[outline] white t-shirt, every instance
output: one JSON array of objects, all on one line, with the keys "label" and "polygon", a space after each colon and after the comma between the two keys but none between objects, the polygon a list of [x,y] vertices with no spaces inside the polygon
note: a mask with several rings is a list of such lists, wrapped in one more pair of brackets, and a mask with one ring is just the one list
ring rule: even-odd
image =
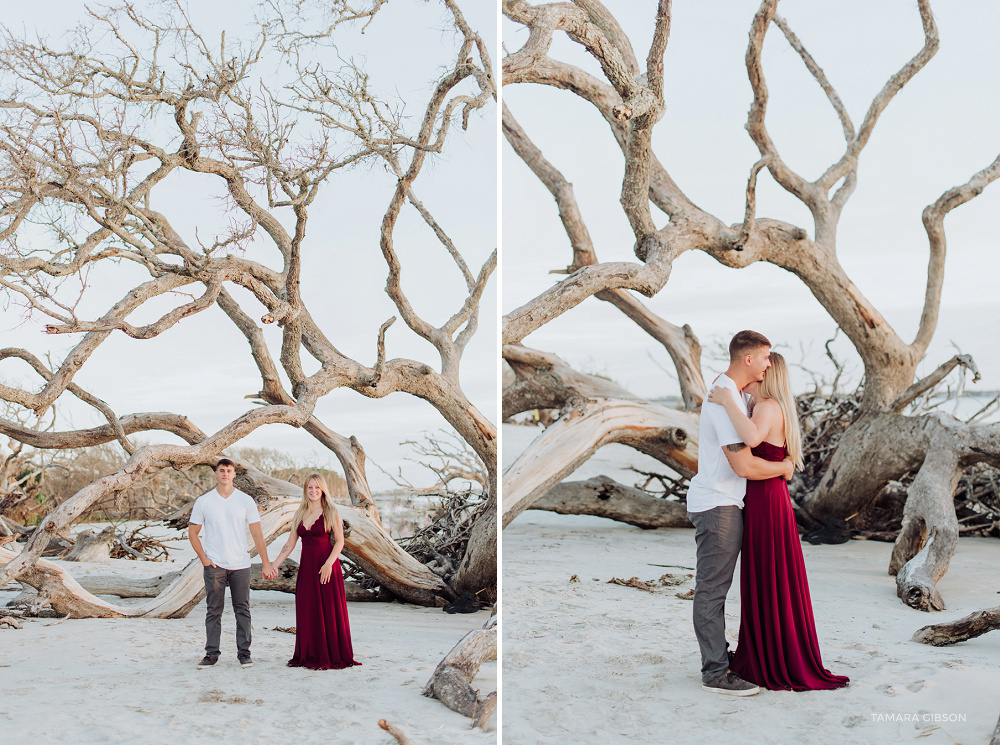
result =
[{"label": "white t-shirt", "polygon": [[249,568],[251,564],[247,546],[248,542],[247,525],[261,522],[256,504],[250,495],[236,489],[225,499],[214,489],[197,498],[188,523],[204,526],[199,536],[206,554],[217,566],[231,570]]},{"label": "white t-shirt", "polygon": [[[687,497],[687,511],[692,512],[701,512],[720,506],[732,505],[743,508],[746,489],[746,479],[737,476],[730,465],[722,448],[727,445],[742,442],[723,405],[705,401],[702,406],[699,424],[698,459],[698,472],[690,481]],[[747,413],[749,397],[741,393],[732,379],[721,373],[712,384],[728,388],[744,413]]]}]

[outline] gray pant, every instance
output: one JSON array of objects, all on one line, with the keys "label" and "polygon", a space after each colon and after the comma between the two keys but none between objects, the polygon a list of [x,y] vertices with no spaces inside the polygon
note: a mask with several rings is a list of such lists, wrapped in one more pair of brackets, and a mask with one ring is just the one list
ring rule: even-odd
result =
[{"label": "gray pant", "polygon": [[217,657],[220,653],[221,621],[224,605],[226,585],[230,586],[230,594],[237,625],[236,637],[238,655],[249,655],[251,640],[251,621],[249,601],[250,579],[250,569],[229,570],[221,567],[204,567],[207,606],[206,619],[206,629],[207,639],[205,650],[207,656]]},{"label": "gray pant", "polygon": [[725,637],[725,600],[733,579],[734,570],[742,544],[743,528],[742,510],[735,506],[721,506],[706,511],[687,514],[696,528],[696,575],[693,614],[695,632],[699,643],[702,661],[702,679],[706,684],[724,674],[729,667],[728,646]]}]

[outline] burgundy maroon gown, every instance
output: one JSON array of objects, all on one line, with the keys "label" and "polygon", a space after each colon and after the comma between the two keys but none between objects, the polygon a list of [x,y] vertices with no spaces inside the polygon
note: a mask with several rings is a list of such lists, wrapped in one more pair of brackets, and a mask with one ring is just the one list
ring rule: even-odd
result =
[{"label": "burgundy maroon gown", "polygon": [[294,656],[287,664],[316,670],[339,669],[362,664],[354,660],[350,632],[343,575],[339,560],[333,563],[330,581],[321,585],[319,571],[332,552],[331,534],[324,530],[323,519],[320,515],[308,530],[301,522],[297,528],[297,534],[302,541],[302,546],[295,593],[296,632]]},{"label": "burgundy maroon gown", "polygon": [[[746,680],[770,690],[828,690],[847,686],[850,678],[832,674],[823,667],[816,632],[803,556],[786,482],[781,476],[765,480],[748,480],[744,510],[744,528],[741,559],[741,622],[737,649],[731,664],[732,671]],[[781,461],[786,455],[785,448],[764,442],[751,450],[755,456],[771,461]]]}]

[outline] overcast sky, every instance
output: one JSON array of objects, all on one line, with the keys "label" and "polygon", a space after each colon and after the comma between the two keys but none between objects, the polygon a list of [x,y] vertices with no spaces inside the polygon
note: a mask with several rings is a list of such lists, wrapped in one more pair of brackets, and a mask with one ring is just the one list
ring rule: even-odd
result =
[{"label": "overcast sky", "polygon": [[[837,254],[850,277],[908,343],[917,330],[925,285],[928,248],[920,217],[923,207],[992,162],[1000,150],[1000,50],[993,35],[1000,24],[1000,5],[969,1],[933,3],[940,34],[940,52],[885,110],[861,159],[857,188],[843,212]],[[676,182],[694,202],[729,224],[742,221],[746,178],[759,153],[743,127],[752,97],[744,61],[750,24],[759,4],[751,0],[677,1],[673,3],[672,27],[665,62],[666,113],[654,133],[654,149]],[[720,369],[710,351],[745,326],[765,333],[793,362],[803,359],[816,370],[824,366],[822,342],[834,333],[834,324],[802,283],[787,271],[762,263],[738,271],[724,267],[700,251],[684,253],[674,264],[667,286],[647,304],[674,324],[689,323],[708,351],[702,358],[705,371]],[[503,98],[530,137],[572,183],[601,261],[634,260],[632,233],[618,203],[623,160],[608,128],[591,106],[570,93],[532,85],[508,85]],[[872,99],[887,79],[921,48],[924,36],[914,0],[824,3],[787,0],[778,9],[827,74],[858,127]],[[928,372],[960,349],[974,356],[984,377],[978,388],[1000,389],[1000,324],[998,226],[1000,185],[995,184],[947,217],[948,254],[939,327],[921,370]],[[678,392],[665,351],[609,304],[592,298],[527,338],[525,344],[557,353],[584,370],[606,374],[637,393],[654,397]],[[549,194],[506,143],[502,150],[504,272],[502,309],[509,312],[561,278],[547,271],[565,266],[572,255]],[[767,120],[770,132],[787,164],[811,181],[840,156],[844,141],[838,120],[823,93],[775,26],[765,41],[763,66],[770,93]],[[813,233],[808,211],[764,173],[758,181],[757,214],[793,222]],[[652,33],[655,3],[626,0],[606,3],[625,28],[640,60],[644,59]],[[559,33],[551,55],[601,75],[595,60]],[[513,52],[528,38],[525,29],[503,20],[504,45]],[[860,373],[860,362],[842,334],[836,347]]]},{"label": "overcast sky", "polygon": [[[187,319],[153,341],[137,341],[120,334],[108,339],[74,380],[109,403],[119,415],[137,411],[171,411],[187,415],[204,431],[213,431],[247,410],[246,395],[260,390],[260,379],[241,334],[217,307]],[[303,255],[303,295],[311,313],[340,351],[368,365],[375,362],[377,327],[397,312],[385,292],[386,268],[379,247],[379,227],[396,182],[379,164],[334,173],[311,209]],[[371,87],[389,101],[403,102],[414,132],[435,81],[452,61],[458,42],[441,3],[395,3],[383,9],[362,36],[357,25],[338,31],[337,51],[343,60],[353,59],[369,74]],[[472,116],[467,132],[454,126],[443,157],[431,157],[414,189],[462,251],[475,274],[496,244],[496,109],[492,103]],[[359,437],[369,456],[369,477],[376,490],[393,486],[374,464],[394,472],[402,466],[407,477],[420,484],[433,476],[404,462],[410,451],[398,443],[449,426],[431,406],[403,393],[372,401],[349,390],[337,390],[320,402],[316,413],[332,430]],[[437,325],[459,308],[466,292],[462,278],[430,230],[407,207],[395,233],[404,289],[418,313]],[[208,241],[228,225],[215,185],[208,195],[204,180],[189,176],[157,196],[156,207],[170,217],[188,242]],[[468,397],[489,419],[496,421],[496,277],[483,297],[479,332],[465,352],[461,381]],[[67,38],[65,31],[83,18],[82,2],[46,2],[44,16],[31,3],[5,8],[4,22],[9,28],[48,34],[54,45]],[[23,346],[40,357],[49,352],[58,363],[79,337],[43,335],[44,318],[24,320],[20,308],[7,306],[0,320],[1,346]],[[248,30],[249,4],[230,1],[190,6],[195,23],[210,41],[225,29],[229,46]],[[336,466],[335,458],[305,433],[282,425],[257,430],[241,444],[276,448],[323,466]],[[80,316],[94,319],[124,294],[136,272],[126,275],[117,270],[92,274]],[[412,357],[440,368],[437,352],[398,320],[386,335],[387,357]],[[495,55],[496,14],[485,2],[459,2],[472,26],[482,35]],[[100,422],[93,412],[69,402],[59,409],[63,426],[84,427]],[[0,377],[38,390],[37,379],[18,361],[5,361],[0,368]],[[247,248],[246,256],[280,269],[280,257],[263,235]],[[135,324],[152,321],[168,307],[188,300],[179,297],[135,313],[129,320]],[[238,288],[232,291],[258,319],[265,310]],[[267,338],[277,358],[281,330],[267,326]],[[332,67],[340,66],[332,54],[324,60]]]},{"label": "overcast sky", "polygon": [[[994,3],[965,1],[934,4],[942,45],[937,55],[885,111],[861,160],[859,182],[840,223],[838,255],[852,279],[907,342],[916,333],[925,282],[927,246],[919,215],[924,206],[992,161],[1000,150],[1000,51],[994,41],[1000,10]],[[654,147],[676,181],[695,202],[730,224],[742,218],[746,174],[759,155],[743,128],[751,96],[743,58],[756,1],[720,0],[709,3],[677,0],[666,58],[667,113],[655,132]],[[154,341],[138,342],[120,335],[107,342],[76,379],[120,412],[167,410],[185,413],[205,430],[213,430],[245,410],[245,395],[257,391],[260,381],[241,338],[214,309],[187,320]],[[332,340],[344,352],[368,364],[374,361],[376,328],[395,311],[384,292],[385,270],[378,248],[378,227],[394,183],[379,167],[364,167],[333,176],[312,211],[304,260],[304,296]],[[699,252],[687,252],[675,263],[669,283],[648,305],[667,320],[691,324],[706,350],[705,368],[717,368],[711,351],[744,326],[762,330],[794,359],[822,367],[822,342],[835,331],[832,322],[798,279],[767,263],[731,271]],[[508,86],[502,93],[522,125],[551,161],[572,181],[601,260],[633,260],[631,234],[618,202],[623,161],[605,125],[589,106],[567,93],[530,86]],[[788,0],[778,7],[834,83],[857,125],[880,86],[923,44],[919,17],[913,0],[825,4]],[[923,369],[928,370],[960,349],[977,358],[985,389],[1000,389],[997,217],[1000,185],[947,217],[948,255],[940,324]],[[415,116],[455,45],[441,7],[434,2],[389,4],[363,36],[350,29],[338,41],[339,56],[360,61],[384,96],[411,102],[406,113]],[[436,158],[418,183],[419,193],[477,268],[496,244],[495,108],[475,115],[467,133],[455,129],[445,157]],[[643,396],[676,393],[664,351],[608,304],[592,299],[527,338],[527,344],[558,353],[582,369],[607,374]],[[570,250],[549,195],[506,145],[503,150],[503,310],[521,305],[560,277],[547,273],[568,263]],[[787,163],[811,179],[841,154],[843,142],[836,116],[795,53],[774,28],[765,43],[764,68],[771,94],[767,124]],[[325,398],[317,413],[333,430],[359,436],[373,461],[392,470],[406,463],[400,441],[446,425],[429,406],[402,393],[374,402],[346,390]],[[433,237],[409,212],[396,231],[405,287],[417,309],[437,323],[456,307],[462,283]],[[479,334],[469,347],[463,367],[463,385],[474,404],[496,418],[496,280],[484,297]],[[210,236],[225,226],[225,214],[192,183],[161,199],[160,207],[180,221],[187,239]],[[41,320],[24,322],[18,308],[7,307],[0,321],[2,343],[61,359],[74,339],[41,334]],[[46,2],[44,17],[31,5],[5,7],[5,24],[58,37],[82,16],[79,2]],[[281,449],[324,465],[332,461],[306,434],[284,426],[258,431],[244,442]],[[758,187],[758,213],[812,228],[805,209],[763,174]],[[642,58],[650,40],[655,2],[623,0],[610,3]],[[224,27],[230,40],[247,27],[244,3],[199,4],[193,12],[212,39]],[[388,354],[438,363],[434,351],[398,322],[387,335]],[[462,3],[471,23],[493,47],[496,18],[492,2]],[[122,290],[121,278],[99,276],[83,308],[97,314]],[[552,54],[598,73],[595,61],[559,34]],[[69,404],[60,409],[66,423],[80,428],[97,422],[94,414]],[[4,379],[38,387],[22,366],[8,360],[0,369]],[[521,46],[527,33],[505,20],[502,27],[508,50]],[[258,239],[247,255],[275,262],[269,244]],[[377,489],[391,485],[374,466],[369,473]],[[851,358],[851,347],[841,338],[836,349]],[[158,307],[134,320],[149,321]]]}]

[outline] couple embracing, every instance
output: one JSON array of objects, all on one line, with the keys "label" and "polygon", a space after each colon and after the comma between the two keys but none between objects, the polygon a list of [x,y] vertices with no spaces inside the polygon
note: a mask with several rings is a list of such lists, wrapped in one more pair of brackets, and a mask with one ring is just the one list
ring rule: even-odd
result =
[{"label": "couple embracing", "polygon": [[[802,468],[802,437],[784,358],[770,350],[770,340],[755,331],[741,331],[731,340],[729,368],[715,380],[700,416],[698,474],[691,480],[687,498],[689,516],[696,529],[697,564],[693,614],[701,654],[703,690],[734,696],[755,695],[762,687],[772,690],[825,690],[848,686],[849,678],[832,674],[822,666],[802,552],[787,486],[795,467]],[[725,601],[741,551],[741,621],[736,652],[730,652],[725,637]]]}]

